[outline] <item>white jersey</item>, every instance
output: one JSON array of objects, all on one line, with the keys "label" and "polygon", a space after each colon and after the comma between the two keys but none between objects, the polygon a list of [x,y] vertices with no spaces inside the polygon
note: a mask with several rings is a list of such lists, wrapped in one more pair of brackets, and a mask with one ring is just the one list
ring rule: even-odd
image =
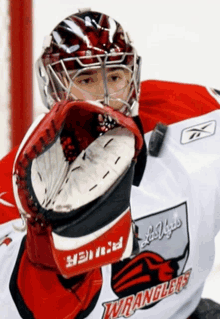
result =
[{"label": "white jersey", "polygon": [[[220,112],[217,108],[213,111],[177,122],[169,125],[162,149],[158,157],[148,156],[147,163],[141,183],[138,187],[133,186],[131,194],[131,207],[133,219],[138,227],[139,231],[139,245],[140,253],[135,257],[115,264],[102,267],[101,272],[102,282],[100,291],[86,310],[80,312],[76,318],[103,319],[129,318],[134,319],[158,318],[169,319],[187,319],[196,308],[200,300],[205,281],[212,268],[214,257],[214,239],[220,227],[220,124]],[[12,290],[16,287],[16,270],[19,266],[18,258],[19,250],[21,256],[24,246],[26,232],[17,231],[14,226],[22,225],[21,220],[16,219],[0,224],[0,272],[1,276],[0,307],[1,318],[40,318],[34,316],[31,309],[25,306],[25,291],[20,294],[13,294]],[[0,206],[13,205],[3,194],[0,200]],[[147,132],[144,137],[148,146],[152,132]],[[16,305],[15,297],[22,298],[20,310]],[[54,306],[48,303],[48,310],[46,318],[50,318],[50,307]],[[39,308],[42,301],[39,297]]]}]

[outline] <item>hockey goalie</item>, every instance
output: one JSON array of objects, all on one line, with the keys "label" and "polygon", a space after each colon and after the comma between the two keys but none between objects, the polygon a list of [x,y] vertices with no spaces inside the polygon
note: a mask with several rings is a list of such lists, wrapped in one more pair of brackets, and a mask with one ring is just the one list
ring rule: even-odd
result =
[{"label": "hockey goalie", "polygon": [[214,254],[214,239],[220,227],[220,186],[219,109],[220,93],[216,90],[193,85],[153,81],[140,82],[141,59],[120,24],[105,14],[86,10],[69,16],[58,24],[44,42],[43,51],[36,65],[40,91],[44,103],[48,110],[37,119],[30,128],[20,146],[1,160],[0,209],[0,274],[1,278],[0,301],[0,318],[45,319],[49,318],[66,319],[113,319],[120,318],[143,319],[147,318],[162,319],[218,318],[220,312],[217,304],[209,300],[201,300],[204,284],[213,264]]}]

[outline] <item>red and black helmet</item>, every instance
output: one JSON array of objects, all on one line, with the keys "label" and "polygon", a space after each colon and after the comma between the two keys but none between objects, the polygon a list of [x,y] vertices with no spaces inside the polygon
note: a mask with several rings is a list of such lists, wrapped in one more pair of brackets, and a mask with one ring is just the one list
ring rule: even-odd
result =
[{"label": "red and black helmet", "polygon": [[[101,68],[100,69],[104,75],[107,69],[111,70],[119,67],[129,73],[129,89],[125,99],[123,99],[123,106],[121,110],[125,114],[133,116],[138,114],[138,104],[140,85],[140,58],[137,54],[128,36],[124,31],[120,24],[110,17],[102,13],[86,10],[69,16],[58,24],[47,38],[47,42],[43,49],[43,53],[37,61],[36,65],[39,85],[42,98],[45,105],[50,109],[55,102],[67,98],[77,99],[75,96],[71,95],[70,88],[74,81],[71,75],[74,73],[74,77],[86,70]],[[118,100],[117,96],[108,92],[108,84],[104,82],[105,92],[103,101],[97,96],[97,100],[109,105],[109,99],[114,100]],[[103,75],[103,83],[107,76]],[[64,74],[66,81],[63,80]]]}]

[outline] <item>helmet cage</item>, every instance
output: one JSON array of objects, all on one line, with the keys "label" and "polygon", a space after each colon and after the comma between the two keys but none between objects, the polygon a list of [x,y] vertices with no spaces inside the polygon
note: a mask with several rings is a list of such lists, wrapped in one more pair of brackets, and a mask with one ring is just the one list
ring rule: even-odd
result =
[{"label": "helmet cage", "polygon": [[[91,55],[88,51],[86,56],[80,56],[61,59],[58,60],[58,56],[51,55],[50,58],[43,58],[43,55],[39,58],[36,64],[39,84],[42,97],[48,108],[51,108],[55,102],[67,99],[77,100],[77,98],[71,91],[71,87],[75,86],[74,81],[75,78],[84,71],[96,69],[98,68],[102,70],[104,93],[104,98],[97,97],[95,100],[103,103],[109,105],[110,101],[123,104],[119,111],[127,115],[133,116],[137,115],[138,104],[140,85],[140,57],[137,56],[136,52],[130,53],[123,52],[119,53],[114,52],[110,53]],[[109,93],[106,77],[108,67],[109,68],[118,68],[126,70],[131,73],[129,84],[130,87],[125,100],[119,97],[114,97],[114,93]],[[73,77],[70,76],[71,72],[75,73]],[[66,82],[63,81],[65,76]]]}]

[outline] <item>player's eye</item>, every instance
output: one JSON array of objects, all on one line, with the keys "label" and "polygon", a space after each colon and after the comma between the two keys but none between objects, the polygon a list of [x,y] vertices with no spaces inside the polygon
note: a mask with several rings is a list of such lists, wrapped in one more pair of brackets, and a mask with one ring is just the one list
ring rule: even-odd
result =
[{"label": "player's eye", "polygon": [[121,77],[114,75],[116,76],[112,76],[111,79],[114,83],[115,82],[121,79]]},{"label": "player's eye", "polygon": [[91,77],[79,76],[81,77],[77,77],[74,82],[79,85],[81,85],[85,86],[90,85],[94,83],[94,79]]},{"label": "player's eye", "polygon": [[108,81],[111,82],[116,82],[121,80],[123,78],[118,74],[110,74],[108,77]]},{"label": "player's eye", "polygon": [[82,84],[88,84],[93,82],[92,78],[85,78],[85,79],[78,81]]}]

